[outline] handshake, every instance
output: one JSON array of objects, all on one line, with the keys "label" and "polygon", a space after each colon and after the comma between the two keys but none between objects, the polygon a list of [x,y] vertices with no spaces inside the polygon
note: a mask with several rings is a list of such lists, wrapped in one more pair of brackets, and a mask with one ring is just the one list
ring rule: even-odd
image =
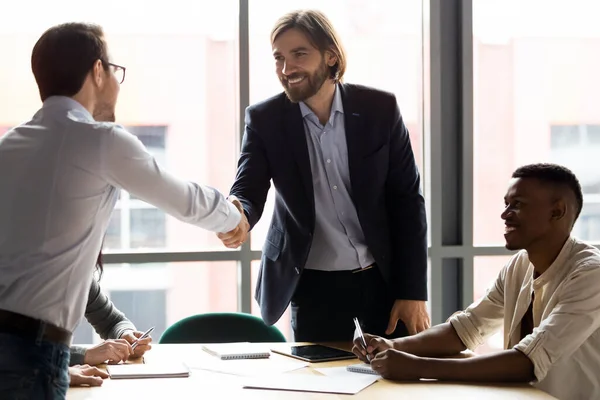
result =
[{"label": "handshake", "polygon": [[241,203],[235,196],[229,196],[228,200],[237,208],[241,215],[241,220],[237,227],[230,231],[225,233],[218,233],[217,236],[223,243],[227,248],[237,248],[243,244],[247,239],[249,234],[250,226],[247,219]]}]

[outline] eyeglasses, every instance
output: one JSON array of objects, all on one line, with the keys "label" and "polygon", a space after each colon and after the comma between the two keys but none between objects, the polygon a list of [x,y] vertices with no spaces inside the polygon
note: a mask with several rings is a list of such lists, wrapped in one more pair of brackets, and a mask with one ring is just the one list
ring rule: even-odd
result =
[{"label": "eyeglasses", "polygon": [[117,80],[121,85],[124,81],[125,77],[126,68],[122,66],[107,62],[106,64],[110,67],[111,67],[113,73],[117,79]]}]

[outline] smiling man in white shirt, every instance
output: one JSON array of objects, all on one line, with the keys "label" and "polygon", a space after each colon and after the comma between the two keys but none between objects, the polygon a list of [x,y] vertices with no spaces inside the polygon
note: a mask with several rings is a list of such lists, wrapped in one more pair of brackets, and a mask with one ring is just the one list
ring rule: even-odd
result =
[{"label": "smiling man in white shirt", "polygon": [[125,77],[125,68],[111,62],[102,29],[90,24],[69,23],[52,27],[41,36],[32,51],[32,69],[44,104],[31,120],[13,129],[0,139],[0,296],[0,398],[52,399],[65,397],[69,381],[67,373],[71,335],[83,315],[97,255],[119,192],[121,188],[183,221],[214,232],[227,232],[238,229],[246,223],[235,205],[229,202],[215,189],[176,178],[160,167],[138,139],[120,126],[113,122],[119,88]]},{"label": "smiling man in white shirt", "polygon": [[[366,334],[367,350],[357,340],[353,351],[364,361],[367,353],[375,356],[370,365],[386,378],[398,380],[417,380],[421,378],[462,381],[528,382],[562,400],[600,398],[600,250],[571,236],[571,230],[582,209],[583,199],[580,184],[572,172],[561,166],[550,164],[534,164],[519,168],[514,172],[506,195],[504,212],[506,248],[519,251],[502,270],[484,297],[463,311],[452,316],[449,321],[414,336],[391,341]],[[467,348],[473,350],[504,327],[504,350],[497,353],[465,359],[451,359],[435,358],[455,355]]]}]

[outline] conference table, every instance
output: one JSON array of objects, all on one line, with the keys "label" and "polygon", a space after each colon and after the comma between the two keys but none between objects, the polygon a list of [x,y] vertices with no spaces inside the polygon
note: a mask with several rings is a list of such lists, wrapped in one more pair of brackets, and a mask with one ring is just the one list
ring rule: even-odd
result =
[{"label": "conference table", "polygon": [[[190,376],[186,378],[107,379],[103,383],[101,387],[74,387],[69,389],[67,396],[68,400],[109,399],[123,398],[142,400],[165,399],[279,399],[339,399],[376,400],[429,399],[462,400],[475,399],[498,400],[546,400],[555,398],[527,384],[473,384],[424,381],[411,383],[403,382],[393,382],[381,379],[354,395],[254,389],[242,388],[248,377],[196,368],[199,365],[209,365],[215,357],[202,350],[202,344],[155,344],[145,356],[143,362],[147,364],[182,362],[190,367]],[[358,359],[308,364],[309,365],[283,374],[304,374],[323,375],[318,369],[344,366],[358,363]],[[273,352],[269,360],[256,360],[261,362],[287,364],[300,361]],[[266,344],[271,349],[284,349],[293,343]],[[336,347],[348,350],[349,345],[335,344]],[[264,347],[265,344],[253,343],[248,346]],[[278,379],[278,374],[274,374],[267,379]],[[250,363],[255,360],[245,360]],[[219,361],[224,364],[229,361]]]}]

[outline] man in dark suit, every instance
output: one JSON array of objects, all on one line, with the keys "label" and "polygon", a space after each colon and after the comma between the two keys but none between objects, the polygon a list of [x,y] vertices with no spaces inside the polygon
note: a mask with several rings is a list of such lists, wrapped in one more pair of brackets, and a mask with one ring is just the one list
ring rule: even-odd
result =
[{"label": "man in dark suit", "polygon": [[420,187],[420,178],[406,129],[393,94],[361,86],[341,83],[346,64],[343,48],[330,22],[322,13],[309,10],[289,13],[278,20],[271,34],[271,40],[277,73],[285,92],[246,109],[246,128],[235,182],[229,196],[244,212],[248,223],[234,232],[218,235],[226,246],[236,248],[247,239],[248,232],[261,218],[271,179],[276,189],[275,209],[264,247],[256,294],[265,323],[274,324],[292,301],[292,324],[296,341],[333,341],[352,340],[354,330],[353,317],[358,317],[363,328],[391,338],[416,333],[430,327],[425,302],[427,295],[427,246],[425,206]]}]

